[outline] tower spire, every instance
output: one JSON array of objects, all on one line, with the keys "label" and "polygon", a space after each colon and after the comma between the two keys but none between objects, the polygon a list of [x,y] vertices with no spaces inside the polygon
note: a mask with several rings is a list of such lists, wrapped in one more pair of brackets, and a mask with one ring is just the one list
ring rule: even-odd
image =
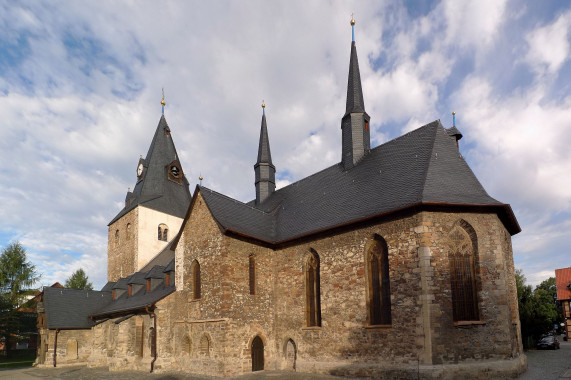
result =
[{"label": "tower spire", "polygon": [[352,37],[347,89],[346,111],[342,119],[342,162],[345,169],[349,169],[355,165],[370,149],[370,139],[369,124],[370,118],[365,109],[359,67],[356,49],[354,29],[355,21],[353,16],[350,23],[352,28]]},{"label": "tower spire", "polygon": [[262,117],[257,161],[254,166],[255,172],[256,204],[260,204],[275,191],[275,168],[272,163],[265,111],[266,104],[262,101]]}]

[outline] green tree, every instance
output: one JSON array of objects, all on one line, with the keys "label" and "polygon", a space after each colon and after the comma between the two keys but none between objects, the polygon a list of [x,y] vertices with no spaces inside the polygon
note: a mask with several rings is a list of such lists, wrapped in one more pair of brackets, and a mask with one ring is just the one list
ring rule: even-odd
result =
[{"label": "green tree", "polygon": [[18,308],[24,304],[27,296],[32,294],[36,291],[31,287],[42,277],[36,272],[36,267],[27,260],[26,251],[19,242],[14,242],[3,249],[0,258],[0,336],[5,339],[7,349],[10,350],[10,340],[14,337],[18,337],[25,333],[32,332],[23,330],[29,330],[29,323],[25,323],[20,312],[18,312]]},{"label": "green tree", "polygon": [[77,270],[66,280],[65,285],[66,288],[78,289],[82,290],[84,289],[88,290],[92,290],[93,286],[91,282],[88,282],[88,277],[85,273],[81,268]]},{"label": "green tree", "polygon": [[554,297],[556,291],[555,278],[550,278],[544,281],[534,289],[529,285],[525,285],[526,279],[521,269],[516,270],[516,283],[522,336],[524,347],[529,348],[541,335],[551,331],[560,318],[556,305]]}]

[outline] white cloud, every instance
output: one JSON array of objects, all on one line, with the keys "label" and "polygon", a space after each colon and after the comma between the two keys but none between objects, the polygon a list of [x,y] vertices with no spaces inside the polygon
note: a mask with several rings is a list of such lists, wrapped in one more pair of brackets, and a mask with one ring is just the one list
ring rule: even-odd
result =
[{"label": "white cloud", "polygon": [[569,29],[571,26],[571,11],[561,15],[551,24],[537,28],[530,32],[526,37],[529,47],[526,59],[536,72],[545,73],[552,74],[558,71],[569,56]]}]

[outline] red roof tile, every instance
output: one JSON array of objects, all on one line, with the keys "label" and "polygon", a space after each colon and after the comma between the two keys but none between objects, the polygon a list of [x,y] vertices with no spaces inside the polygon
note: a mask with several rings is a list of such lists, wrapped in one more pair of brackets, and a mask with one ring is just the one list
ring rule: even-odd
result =
[{"label": "red roof tile", "polygon": [[571,267],[566,268],[558,269],[555,270],[556,277],[557,291],[557,296],[558,300],[566,300],[571,299],[571,290],[567,287],[571,282]]}]

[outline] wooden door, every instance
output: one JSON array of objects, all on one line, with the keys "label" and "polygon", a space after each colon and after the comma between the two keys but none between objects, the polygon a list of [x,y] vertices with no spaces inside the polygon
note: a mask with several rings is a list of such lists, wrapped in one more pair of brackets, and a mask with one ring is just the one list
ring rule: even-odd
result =
[{"label": "wooden door", "polygon": [[252,371],[259,371],[264,369],[264,348],[263,343],[260,337],[256,336],[253,341],[251,349],[252,365]]}]

